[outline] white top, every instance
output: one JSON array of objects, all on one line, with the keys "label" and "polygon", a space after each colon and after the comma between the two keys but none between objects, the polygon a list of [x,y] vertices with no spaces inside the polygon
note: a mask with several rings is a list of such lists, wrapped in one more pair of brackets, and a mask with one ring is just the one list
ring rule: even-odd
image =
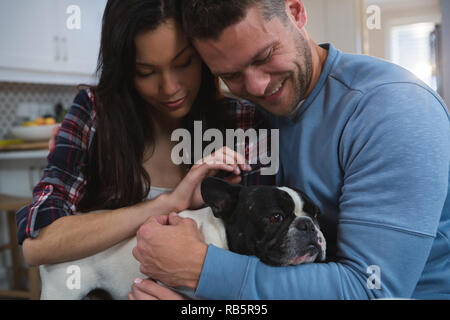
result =
[{"label": "white top", "polygon": [[172,189],[167,188],[151,187],[150,190],[150,192],[147,199],[150,200],[155,198],[161,195],[162,194],[168,193],[172,191]]}]

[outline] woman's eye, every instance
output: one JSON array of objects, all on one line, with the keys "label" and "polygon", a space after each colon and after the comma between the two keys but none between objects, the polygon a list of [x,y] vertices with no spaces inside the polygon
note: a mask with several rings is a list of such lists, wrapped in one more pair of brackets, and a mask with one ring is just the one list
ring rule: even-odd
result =
[{"label": "woman's eye", "polygon": [[189,58],[187,62],[177,67],[180,68],[185,68],[191,65],[192,61],[192,58]]},{"label": "woman's eye", "polygon": [[283,220],[283,216],[279,214],[276,214],[272,216],[269,219],[269,221],[272,223],[281,223]]},{"label": "woman's eye", "polygon": [[155,73],[153,72],[146,72],[148,73],[140,72],[138,70],[137,75],[138,77],[143,78],[147,78],[153,75]]}]

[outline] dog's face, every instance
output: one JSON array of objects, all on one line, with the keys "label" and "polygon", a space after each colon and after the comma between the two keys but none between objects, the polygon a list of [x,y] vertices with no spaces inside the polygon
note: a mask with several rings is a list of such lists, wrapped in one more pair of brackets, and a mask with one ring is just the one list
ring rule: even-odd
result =
[{"label": "dog's face", "polygon": [[223,220],[227,235],[228,245],[231,251],[242,254],[256,256],[263,262],[270,265],[279,266],[294,265],[312,262],[318,258],[324,261],[326,246],[324,237],[318,226],[317,217],[319,210],[306,195],[287,188],[280,188],[269,186],[261,186],[243,187],[239,185],[231,185],[219,179],[213,178],[206,178],[202,184],[202,195],[205,202],[212,210],[215,216]]}]

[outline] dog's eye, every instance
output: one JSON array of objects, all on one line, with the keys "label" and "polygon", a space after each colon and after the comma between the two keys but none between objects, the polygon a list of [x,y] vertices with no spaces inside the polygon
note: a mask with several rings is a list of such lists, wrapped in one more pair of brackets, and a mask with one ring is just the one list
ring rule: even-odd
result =
[{"label": "dog's eye", "polygon": [[281,223],[283,220],[283,216],[279,214],[276,214],[272,216],[269,219],[269,221],[272,223]]}]

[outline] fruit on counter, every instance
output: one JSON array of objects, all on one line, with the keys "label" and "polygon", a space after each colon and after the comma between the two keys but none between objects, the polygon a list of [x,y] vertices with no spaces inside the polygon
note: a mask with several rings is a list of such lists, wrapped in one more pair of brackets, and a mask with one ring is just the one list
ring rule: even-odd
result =
[{"label": "fruit on counter", "polygon": [[44,118],[43,117],[39,117],[32,121],[27,121],[23,122],[21,126],[24,127],[28,127],[46,125],[52,125],[56,124],[56,120],[52,117],[48,117]]},{"label": "fruit on counter", "polygon": [[56,124],[56,120],[53,118],[45,118],[45,124],[48,125],[52,125]]},{"label": "fruit on counter", "polygon": [[9,140],[0,140],[0,147],[6,146],[9,145],[19,144],[24,142],[23,140],[17,139],[11,139]]}]

